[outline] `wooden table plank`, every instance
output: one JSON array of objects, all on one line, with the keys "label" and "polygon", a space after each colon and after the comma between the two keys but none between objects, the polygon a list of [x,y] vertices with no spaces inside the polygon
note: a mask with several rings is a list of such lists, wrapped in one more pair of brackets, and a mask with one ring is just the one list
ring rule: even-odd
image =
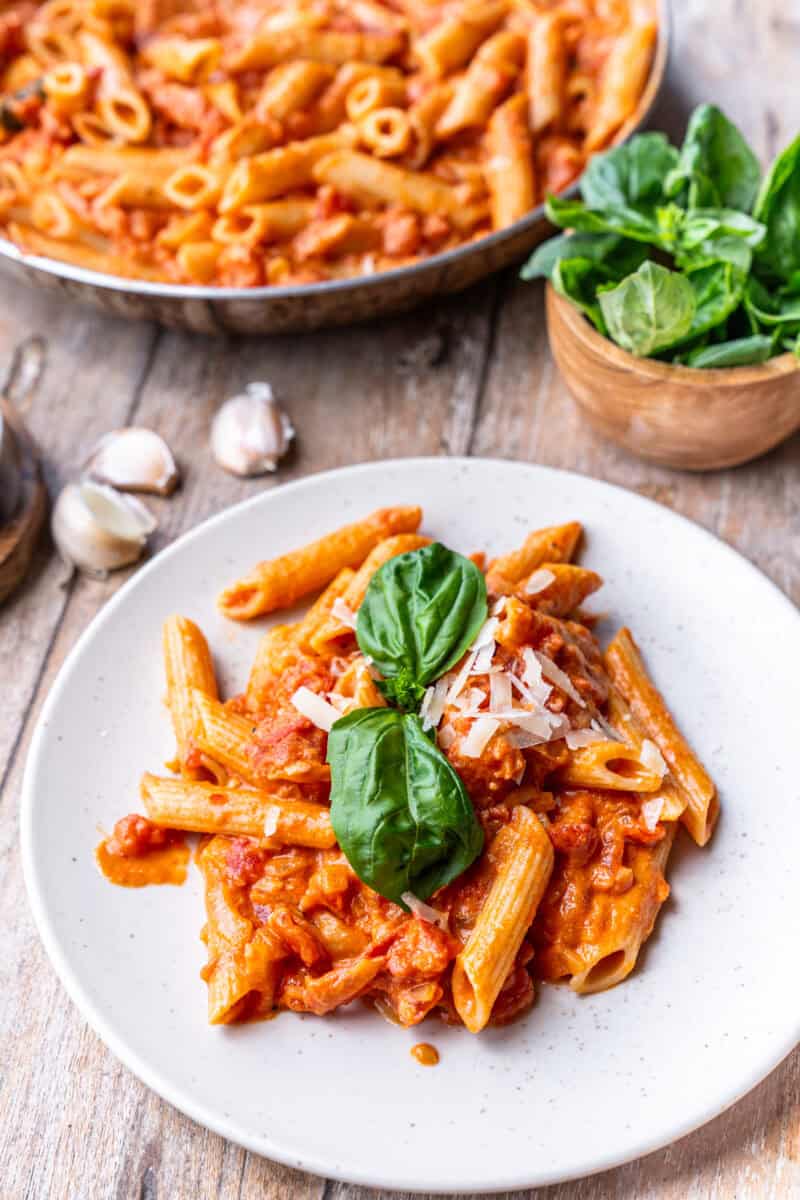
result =
[{"label": "wooden table plank", "polygon": [[[0,345],[8,363],[27,338],[44,339],[44,370],[32,389],[26,415],[47,453],[47,476],[53,487],[73,472],[97,435],[128,419],[159,429],[173,445],[185,471],[184,489],[170,501],[149,501],[161,520],[156,549],[224,505],[325,467],[398,454],[471,452],[550,463],[618,482],[700,521],[752,557],[788,594],[800,599],[800,519],[793,495],[800,463],[800,437],[752,466],[710,476],[692,476],[646,466],[598,439],[581,423],[546,352],[540,287],[519,285],[512,274],[398,320],[301,339],[211,341],[77,312],[55,297],[16,289],[0,316]],[[126,575],[101,583],[82,578],[63,591],[63,567],[43,552],[29,583],[1,615],[0,666],[14,683],[14,700],[0,712],[0,749],[6,768],[0,841],[0,913],[6,914],[6,937],[0,973],[0,1040],[5,1048],[0,1085],[0,1196],[14,1200],[251,1200],[375,1200],[382,1194],[285,1170],[206,1132],[156,1098],[119,1064],[86,1027],[58,984],[20,899],[22,884],[17,848],[16,810],[25,752],[41,702],[77,635]],[[796,1054],[729,1113],[669,1149],[595,1178],[527,1194],[529,1200],[756,1200],[800,1194],[800,1054]],[[700,99],[719,99],[765,157],[787,142],[800,124],[795,82],[800,40],[800,19],[776,0],[749,7],[736,0],[685,0],[679,10],[670,86],[660,108],[659,123],[679,134],[688,108]],[[214,467],[206,443],[210,417],[220,401],[254,378],[270,379],[298,428],[298,445],[276,479],[239,482]],[[23,362],[36,376],[37,344],[29,343]]]}]

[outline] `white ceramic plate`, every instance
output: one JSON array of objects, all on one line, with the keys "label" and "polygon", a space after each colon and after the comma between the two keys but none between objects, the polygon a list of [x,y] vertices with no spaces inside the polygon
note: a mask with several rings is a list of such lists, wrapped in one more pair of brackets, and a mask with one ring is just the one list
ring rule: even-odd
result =
[{"label": "white ceramic plate", "polygon": [[[800,801],[796,763],[800,618],[788,601],[747,562],[705,532],[648,501],[588,478],[526,465],[476,460],[422,459],[367,465],[321,475],[264,494],[209,521],[157,557],[111,600],[73,650],[50,694],[33,740],[25,779],[22,822],[26,879],[33,909],[48,952],[74,1002],[115,1054],[147,1084],[191,1117],[250,1149],[319,1174],[382,1187],[444,1191],[480,1191],[542,1185],[606,1168],[660,1147],[715,1116],[763,1078],[800,1039],[797,914],[800,909]],[[257,560],[283,551],[386,503],[423,503],[426,529],[459,550],[510,548],[531,527],[579,517],[588,529],[585,561],[608,579],[596,605],[632,627],[675,713],[720,784],[724,813],[711,847],[701,853],[682,836],[669,865],[673,892],[635,976],[616,990],[585,998],[556,987],[543,988],[535,1009],[517,1024],[474,1037],[431,1020],[415,1030],[400,1030],[358,1006],[325,1020],[284,1015],[270,1023],[225,1029],[206,1026],[201,944],[202,904],[196,871],[184,888],[118,889],[103,881],[91,860],[98,830],[137,805],[137,777],[169,756],[171,738],[161,700],[160,623],[173,610],[191,616],[206,630],[219,660],[225,689],[241,689],[261,628],[228,624],[214,609],[216,592]],[[422,1038],[438,1045],[442,1063],[434,1070],[418,1067],[408,1052]]]}]

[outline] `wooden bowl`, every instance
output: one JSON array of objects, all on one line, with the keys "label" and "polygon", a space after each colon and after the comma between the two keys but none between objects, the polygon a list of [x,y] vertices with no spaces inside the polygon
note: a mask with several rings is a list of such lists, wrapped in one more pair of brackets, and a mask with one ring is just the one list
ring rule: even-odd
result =
[{"label": "wooden bowl", "polygon": [[761,365],[723,369],[695,369],[636,357],[600,334],[581,313],[548,283],[546,299],[548,335],[553,356],[574,399],[597,431],[641,458],[666,466],[700,471],[738,465],[762,455],[800,428],[800,363],[794,354],[787,353]]}]

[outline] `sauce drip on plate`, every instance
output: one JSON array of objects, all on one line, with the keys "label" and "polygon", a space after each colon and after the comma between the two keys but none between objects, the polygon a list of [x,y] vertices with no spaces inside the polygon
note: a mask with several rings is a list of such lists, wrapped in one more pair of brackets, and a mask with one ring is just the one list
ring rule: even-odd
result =
[{"label": "sauce drip on plate", "polygon": [[440,1060],[439,1054],[435,1047],[427,1043],[418,1043],[411,1048],[411,1054],[418,1064],[423,1066],[430,1067],[436,1066]]},{"label": "sauce drip on plate", "polygon": [[140,887],[152,884],[182,884],[186,879],[190,850],[182,836],[174,831],[161,828],[139,814],[132,814],[118,821],[111,836],[104,839],[96,848],[95,857],[102,874],[112,883],[128,887]]}]

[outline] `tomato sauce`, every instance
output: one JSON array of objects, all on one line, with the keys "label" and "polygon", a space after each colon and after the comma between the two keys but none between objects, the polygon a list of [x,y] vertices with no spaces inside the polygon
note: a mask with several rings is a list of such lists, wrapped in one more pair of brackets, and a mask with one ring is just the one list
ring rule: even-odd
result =
[{"label": "tomato sauce", "polygon": [[430,1067],[436,1066],[440,1060],[439,1054],[435,1047],[427,1043],[418,1043],[413,1046],[410,1051],[411,1055],[419,1065]]},{"label": "tomato sauce", "polygon": [[160,827],[139,814],[131,814],[116,823],[113,833],[99,844],[95,852],[95,858],[104,877],[114,884],[127,887],[140,887],[152,884],[182,884],[186,879],[190,850],[181,834]]}]

